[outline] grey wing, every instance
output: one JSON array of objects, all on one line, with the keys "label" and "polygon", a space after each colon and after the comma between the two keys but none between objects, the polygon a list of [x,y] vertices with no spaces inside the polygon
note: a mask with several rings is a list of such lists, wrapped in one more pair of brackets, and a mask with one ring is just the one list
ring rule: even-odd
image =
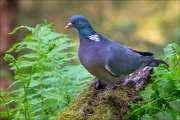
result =
[{"label": "grey wing", "polygon": [[106,55],[105,66],[104,66],[106,70],[110,72],[111,74],[115,76],[119,76],[123,74],[126,75],[124,74],[129,74],[134,71],[138,68],[142,61],[141,55],[137,54],[139,53],[134,52],[118,43],[114,42],[113,43],[113,44],[108,45],[106,48]]},{"label": "grey wing", "polygon": [[143,56],[153,56],[154,54],[149,52],[145,52],[134,50],[129,48],[130,50],[139,54]]}]

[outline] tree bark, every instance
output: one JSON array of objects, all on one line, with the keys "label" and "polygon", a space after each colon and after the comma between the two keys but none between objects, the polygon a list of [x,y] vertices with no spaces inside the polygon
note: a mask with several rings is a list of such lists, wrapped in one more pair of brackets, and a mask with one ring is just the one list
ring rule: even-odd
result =
[{"label": "tree bark", "polygon": [[6,88],[8,87],[10,83],[10,78],[11,80],[9,73],[11,73],[9,69],[9,66],[3,59],[4,56],[6,51],[15,43],[17,39],[16,40],[16,35],[11,35],[11,36],[7,33],[9,33],[17,26],[17,22],[18,4],[18,0],[0,0],[0,71],[2,75],[0,77],[0,87],[2,88]]},{"label": "tree bark", "polygon": [[121,120],[126,113],[130,111],[130,109],[128,105],[128,103],[132,101],[137,102],[141,102],[142,98],[139,96],[139,92],[143,90],[147,84],[150,79],[150,75],[153,69],[152,67],[144,67],[146,68],[137,71],[129,75],[123,80],[123,84],[120,85],[115,88],[109,90],[105,90],[104,88],[97,90],[93,87],[93,83],[90,85],[83,91],[81,93],[74,101],[70,103],[66,109],[55,119],[59,120]]}]

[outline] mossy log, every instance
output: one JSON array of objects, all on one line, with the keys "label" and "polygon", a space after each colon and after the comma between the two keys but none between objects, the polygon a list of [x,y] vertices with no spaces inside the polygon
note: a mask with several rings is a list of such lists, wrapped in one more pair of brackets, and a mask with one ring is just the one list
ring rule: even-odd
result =
[{"label": "mossy log", "polygon": [[116,88],[108,90],[103,89],[97,90],[92,86],[94,85],[89,85],[86,89],[82,91],[80,95],[72,102],[71,102],[65,110],[57,116],[56,120],[121,120],[124,114],[125,115],[129,110],[128,103],[131,101],[142,101],[142,98],[138,96],[139,92],[144,88],[150,79],[150,74],[154,68],[150,67],[145,67],[145,68],[139,71],[133,73],[127,76],[124,80],[123,84],[120,85]]}]

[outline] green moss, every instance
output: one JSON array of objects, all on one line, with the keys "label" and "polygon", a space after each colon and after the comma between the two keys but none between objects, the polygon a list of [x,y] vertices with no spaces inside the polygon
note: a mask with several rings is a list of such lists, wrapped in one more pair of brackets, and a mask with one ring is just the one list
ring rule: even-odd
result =
[{"label": "green moss", "polygon": [[65,114],[61,114],[56,120],[84,120],[85,115],[83,113],[72,111],[66,111],[66,113]]},{"label": "green moss", "polygon": [[73,118],[73,120],[83,120],[83,119],[85,116],[84,112],[78,111],[79,106],[83,105],[82,104],[82,102],[80,101],[75,102],[77,103],[73,102],[70,104],[69,103],[69,107],[66,109],[65,110],[65,111],[60,114],[57,119],[58,120],[69,120]]},{"label": "green moss", "polygon": [[125,90],[123,89],[125,88],[116,88],[118,89],[114,89],[107,91],[103,92],[102,94],[98,96],[96,101],[99,101],[99,107],[98,105],[94,111],[94,112],[91,116],[90,115],[88,120],[114,120],[118,118],[116,117],[121,117],[116,115],[118,114],[120,109],[123,108],[127,108],[128,103],[129,99],[128,98]]},{"label": "green moss", "polygon": [[105,92],[101,94],[98,98],[98,100],[104,102],[102,101],[107,102],[109,102],[110,104],[114,104],[113,105],[118,107],[119,106],[126,106],[129,100],[129,99],[126,92],[124,88],[120,87],[119,88],[113,89]]},{"label": "green moss", "polygon": [[95,94],[96,92],[97,91],[93,88],[88,88],[82,92],[73,102],[70,102],[72,103],[67,106],[69,107],[65,109],[64,112],[63,112],[55,119],[60,120],[71,120],[69,119],[78,120],[83,120],[85,117],[85,112],[84,112],[85,110],[83,109],[88,109],[89,104],[88,106],[89,101],[93,101],[91,96]]},{"label": "green moss", "polygon": [[117,118],[117,112],[118,114],[120,109],[122,113],[122,108],[127,108],[128,102],[129,100],[126,92],[124,88],[120,87],[119,88],[106,91],[102,90],[96,90],[92,87],[89,87],[85,90],[72,102],[71,103],[68,108],[64,109],[66,110],[60,114],[57,119],[60,120],[72,120],[70,119],[77,120],[85,120],[83,119],[92,120],[112,120]]},{"label": "green moss", "polygon": [[93,114],[89,116],[88,120],[111,120],[115,119],[115,115],[114,115],[116,111],[116,110],[112,105],[106,104],[101,104],[97,107],[95,108],[97,109],[95,109]]}]

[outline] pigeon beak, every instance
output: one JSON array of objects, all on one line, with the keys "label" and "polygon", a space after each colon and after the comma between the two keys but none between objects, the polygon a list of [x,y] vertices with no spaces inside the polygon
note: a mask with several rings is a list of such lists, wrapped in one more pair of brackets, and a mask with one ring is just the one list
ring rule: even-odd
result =
[{"label": "pigeon beak", "polygon": [[74,25],[72,23],[68,23],[66,27],[65,26],[65,30],[66,30]]}]

